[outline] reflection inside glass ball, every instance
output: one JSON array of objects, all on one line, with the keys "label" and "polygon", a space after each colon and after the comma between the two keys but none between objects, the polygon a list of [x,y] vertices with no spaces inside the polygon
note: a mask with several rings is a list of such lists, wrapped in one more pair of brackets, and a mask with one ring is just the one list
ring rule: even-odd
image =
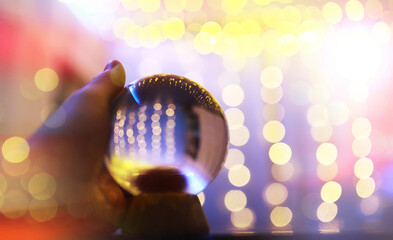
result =
[{"label": "reflection inside glass ball", "polygon": [[222,110],[212,95],[200,85],[186,78],[174,75],[154,75],[133,82],[118,96],[113,105],[112,129],[109,150],[109,156],[106,160],[106,164],[112,176],[122,187],[133,194],[157,192],[183,192],[194,194],[201,192],[216,176],[222,167],[228,147],[228,135],[227,124]]}]

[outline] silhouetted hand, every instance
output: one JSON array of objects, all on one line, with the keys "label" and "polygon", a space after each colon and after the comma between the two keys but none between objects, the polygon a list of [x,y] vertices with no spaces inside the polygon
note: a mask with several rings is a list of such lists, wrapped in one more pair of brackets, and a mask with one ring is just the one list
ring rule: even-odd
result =
[{"label": "silhouetted hand", "polygon": [[54,196],[58,204],[58,212],[53,221],[68,226],[70,230],[79,234],[84,233],[110,232],[118,226],[124,216],[127,202],[127,198],[119,187],[110,176],[105,167],[104,160],[107,151],[110,135],[110,105],[112,100],[123,88],[125,80],[125,70],[119,61],[112,61],[106,66],[105,70],[84,87],[77,91],[52,114],[43,125],[29,140],[31,150],[30,155],[32,166],[38,171],[42,171],[52,176],[56,181],[57,188]]}]

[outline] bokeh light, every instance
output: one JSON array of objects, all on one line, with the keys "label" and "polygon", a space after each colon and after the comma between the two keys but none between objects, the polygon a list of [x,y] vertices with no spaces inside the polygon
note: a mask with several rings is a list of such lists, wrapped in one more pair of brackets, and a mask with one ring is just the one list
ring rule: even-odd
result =
[{"label": "bokeh light", "polygon": [[291,210],[287,207],[277,206],[272,211],[270,215],[270,219],[273,225],[277,227],[284,227],[288,225],[292,220],[293,214]]},{"label": "bokeh light", "polygon": [[283,165],[273,164],[271,170],[272,175],[275,180],[281,182],[285,182],[290,180],[293,176],[295,171],[295,167],[294,166],[291,162],[287,162],[287,163]]},{"label": "bokeh light", "polygon": [[357,0],[350,0],[346,3],[345,7],[345,11],[348,18],[354,21],[359,21],[363,19],[364,15],[364,8],[361,2]]},{"label": "bokeh light", "polygon": [[28,190],[32,197],[38,200],[46,200],[50,198],[55,194],[57,186],[56,183],[55,179],[53,177],[46,173],[38,173],[31,178],[28,185]]},{"label": "bokeh light", "polygon": [[317,169],[317,174],[319,178],[320,179],[324,181],[330,181],[334,179],[337,175],[338,171],[338,166],[335,162],[329,165],[322,164],[318,164]]},{"label": "bokeh light", "polygon": [[251,227],[253,223],[255,220],[255,216],[254,212],[250,209],[248,208],[244,208],[243,210],[236,212],[232,212],[231,215],[231,221],[234,226],[238,228],[246,228]]},{"label": "bokeh light", "polygon": [[337,157],[337,149],[335,145],[331,143],[322,143],[318,148],[316,152],[316,157],[317,159],[321,164],[328,165],[332,164],[336,159]]},{"label": "bokeh light", "polygon": [[374,165],[371,159],[367,158],[362,158],[357,161],[356,162],[354,168],[354,172],[357,178],[358,177],[360,179],[365,179],[369,177],[370,177],[373,172],[374,168]]},{"label": "bokeh light", "polygon": [[328,22],[332,24],[335,24],[341,21],[343,13],[342,15],[342,12],[341,7],[335,2],[328,2],[323,6],[322,11],[323,18]]},{"label": "bokeh light", "polygon": [[239,165],[235,165],[230,168],[228,174],[228,178],[231,184],[237,187],[242,187],[246,185],[250,180],[251,175],[250,172],[250,171],[246,166],[238,164]]},{"label": "bokeh light", "polygon": [[35,75],[34,80],[37,88],[44,92],[48,92],[53,91],[57,87],[59,82],[59,78],[57,74],[53,69],[47,68],[43,68],[39,70],[38,70]]},{"label": "bokeh light", "polygon": [[286,187],[283,184],[279,183],[272,183],[266,188],[263,195],[266,202],[272,205],[280,205],[285,202],[288,196],[288,191]]},{"label": "bokeh light", "polygon": [[244,209],[247,203],[247,198],[245,194],[242,191],[238,190],[231,190],[225,195],[224,202],[224,203],[226,207],[229,211],[235,212],[240,211]]},{"label": "bokeh light", "polygon": [[342,189],[340,184],[334,181],[330,181],[326,183],[325,183],[322,188],[321,191],[321,196],[322,200],[328,203],[333,203],[337,201],[340,197],[342,192]]},{"label": "bokeh light", "polygon": [[330,222],[336,217],[338,212],[338,208],[336,204],[334,203],[322,202],[319,206],[317,210],[317,215],[318,219],[322,222]]},{"label": "bokeh light", "polygon": [[242,88],[238,85],[232,84],[224,88],[222,92],[222,98],[225,104],[231,107],[235,107],[239,105],[243,102],[244,96],[244,92]]},{"label": "bokeh light", "polygon": [[360,205],[360,209],[363,215],[368,216],[375,214],[378,210],[380,206],[380,202],[378,197],[376,196],[371,196],[367,198],[361,200]]},{"label": "bokeh light", "polygon": [[2,145],[2,152],[4,159],[12,163],[19,163],[23,161],[28,157],[30,149],[29,145],[25,139],[24,138],[15,136],[16,137],[11,137],[5,140],[3,144]]},{"label": "bokeh light", "polygon": [[287,144],[282,142],[279,142],[272,145],[269,150],[269,156],[272,162],[276,164],[282,165],[287,163],[291,158],[292,154],[292,150],[291,149]]},{"label": "bokeh light", "polygon": [[283,124],[281,122],[277,121],[270,121],[266,123],[263,128],[263,135],[265,139],[269,142],[274,143],[279,142],[284,138],[285,134],[285,128]]},{"label": "bokeh light", "polygon": [[281,70],[278,67],[274,66],[270,66],[268,67],[267,67],[261,72],[260,79],[261,82],[264,87],[272,89],[272,88],[276,88],[280,86],[283,80],[283,74]]},{"label": "bokeh light", "polygon": [[234,127],[233,126],[230,130],[230,143],[235,146],[242,146],[246,144],[248,142],[250,134],[248,129],[246,126],[242,125]]},{"label": "bokeh light", "polygon": [[26,194],[20,190],[18,189],[11,189],[9,190],[3,194],[2,198],[2,202],[3,202],[0,210],[4,216],[11,219],[15,219],[21,217],[25,215],[28,209],[29,200]]},{"label": "bokeh light", "polygon": [[40,222],[47,222],[54,218],[57,212],[58,208],[56,200],[54,198],[50,198],[45,200],[40,200],[34,199],[30,202],[29,207],[29,212],[32,218],[37,221]]},{"label": "bokeh light", "polygon": [[376,187],[374,179],[369,177],[370,178],[361,179],[357,182],[356,187],[356,192],[359,197],[363,198],[367,198],[371,196],[374,192]]},{"label": "bokeh light", "polygon": [[228,151],[226,159],[224,166],[225,168],[229,169],[235,165],[241,164],[240,165],[244,164],[245,160],[245,159],[244,155],[242,151],[238,149],[230,148]]},{"label": "bokeh light", "polygon": [[370,121],[366,118],[358,118],[353,122],[352,127],[352,132],[353,136],[357,139],[364,139],[369,137],[371,132],[371,125]]}]

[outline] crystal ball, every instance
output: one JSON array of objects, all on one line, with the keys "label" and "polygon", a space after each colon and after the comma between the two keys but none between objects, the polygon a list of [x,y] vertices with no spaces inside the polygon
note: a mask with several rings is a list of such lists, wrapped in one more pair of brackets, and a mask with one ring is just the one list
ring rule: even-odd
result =
[{"label": "crystal ball", "polygon": [[106,165],[110,173],[120,186],[136,196],[141,193],[178,192],[196,194],[204,190],[211,181],[216,177],[223,165],[228,147],[228,129],[226,120],[222,110],[218,103],[210,93],[200,85],[184,77],[173,75],[160,75],[146,77],[133,82],[124,89],[114,101],[112,105],[113,115],[111,125],[111,137]]}]

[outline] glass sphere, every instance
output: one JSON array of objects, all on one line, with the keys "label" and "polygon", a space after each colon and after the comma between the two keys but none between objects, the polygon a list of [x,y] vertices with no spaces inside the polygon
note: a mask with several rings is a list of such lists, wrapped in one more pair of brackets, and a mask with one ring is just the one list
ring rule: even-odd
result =
[{"label": "glass sphere", "polygon": [[174,75],[153,75],[133,82],[116,98],[113,104],[113,114],[109,155],[106,161],[107,168],[115,180],[125,189],[133,194],[159,192],[182,192],[192,194],[196,194],[204,190],[209,183],[215,178],[223,165],[228,146],[228,131],[226,119],[221,108],[218,103],[208,91],[198,84],[186,78]]}]

